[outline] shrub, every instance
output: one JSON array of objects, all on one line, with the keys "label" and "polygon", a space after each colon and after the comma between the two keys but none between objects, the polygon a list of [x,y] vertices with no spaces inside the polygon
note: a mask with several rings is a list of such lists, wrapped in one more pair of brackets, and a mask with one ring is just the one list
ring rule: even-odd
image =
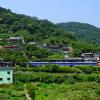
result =
[{"label": "shrub", "polygon": [[94,66],[77,66],[77,68],[82,70],[84,73],[89,74],[91,74],[94,70],[95,72],[95,70]]},{"label": "shrub", "polygon": [[96,89],[95,93],[98,95],[100,95],[100,89]]},{"label": "shrub", "polygon": [[91,82],[89,81],[94,82],[98,82],[99,84],[100,80],[100,75],[98,74],[76,74],[78,73],[72,74],[64,74],[58,73],[60,74],[55,73],[51,73],[41,72],[15,72],[14,75],[14,81],[17,82],[15,81],[20,82],[28,82],[26,83],[33,82],[39,82],[50,83],[54,83],[52,82],[57,83],[61,83],[65,81],[73,81],[73,83],[76,82],[84,82],[82,81],[87,82]]},{"label": "shrub", "polygon": [[100,83],[100,76],[97,76],[96,81],[98,83]]},{"label": "shrub", "polygon": [[21,97],[25,96],[25,95],[24,91],[14,91],[11,93],[12,97]]},{"label": "shrub", "polygon": [[35,94],[36,96],[35,90],[35,86],[31,84],[27,84],[26,87],[30,96],[30,98],[31,96],[33,100],[35,99]]}]

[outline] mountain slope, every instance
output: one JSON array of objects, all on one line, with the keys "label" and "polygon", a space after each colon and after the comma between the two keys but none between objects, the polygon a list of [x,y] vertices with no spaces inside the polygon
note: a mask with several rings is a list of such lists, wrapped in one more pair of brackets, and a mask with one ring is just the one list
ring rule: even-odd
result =
[{"label": "mountain slope", "polygon": [[98,28],[94,26],[84,23],[74,22],[70,22],[68,23],[58,23],[57,26],[58,26],[64,30],[66,31],[75,32],[76,34],[77,40],[82,41],[88,42],[89,43],[93,43],[100,44],[100,28]]},{"label": "mountain slope", "polygon": [[[0,58],[4,59],[6,61],[22,62],[32,60],[42,60],[49,57],[50,56],[52,56],[56,54],[59,56],[59,53],[53,52],[53,53],[47,49],[45,49],[43,48],[43,44],[47,44],[53,46],[59,46],[68,45],[72,45],[76,39],[75,35],[71,32],[66,32],[64,31],[60,28],[51,22],[47,20],[41,20],[36,17],[32,17],[20,14],[13,13],[11,10],[0,7],[0,47],[2,47],[0,50]],[[10,36],[11,37],[15,36],[22,37],[24,41],[25,39],[25,44],[17,43],[10,43],[9,40]],[[5,45],[7,47],[11,46],[12,47],[13,45],[19,47],[16,49],[2,49]],[[29,42],[33,42],[37,44],[38,45],[32,46],[34,45],[29,45]]]},{"label": "mountain slope", "polygon": [[[62,45],[64,41],[66,44],[66,41],[69,42],[71,39],[71,41],[75,39],[74,35],[71,33],[72,34],[67,34],[71,32],[65,32],[60,28],[51,22],[50,22],[47,20],[41,20],[36,17],[32,17],[24,15],[18,14],[16,14],[12,12],[11,11],[0,7],[0,33],[6,34],[4,33],[11,34],[24,35],[26,42],[34,41],[43,42],[51,42],[52,40],[57,43],[58,41],[58,43],[62,43]],[[67,40],[65,39],[69,39]]]},{"label": "mountain slope", "polygon": [[[21,62],[31,60],[43,60],[49,57],[55,57],[56,54],[58,58],[62,58],[63,53],[49,51],[49,49],[45,49],[43,48],[43,44],[49,44],[46,46],[57,47],[61,47],[59,48],[66,46],[66,47],[69,46],[73,48],[73,51],[72,56],[80,56],[81,53],[85,51],[100,51],[100,47],[99,46],[94,44],[94,43],[99,44],[100,42],[100,29],[93,26],[87,24],[75,23],[70,23],[54,24],[51,22],[47,20],[41,20],[36,17],[32,17],[20,14],[13,13],[12,11],[0,7],[0,47],[5,46],[13,45],[13,44],[8,41],[8,38],[12,36],[16,36],[20,37],[20,36],[25,40],[25,44],[16,43],[15,46],[16,44],[19,48],[15,50],[16,49],[12,49],[8,50],[9,49],[3,50],[5,49],[0,50],[0,58],[2,58],[7,61],[15,61]],[[29,42],[33,42],[37,44],[38,45],[33,46],[32,44],[30,47]]]}]

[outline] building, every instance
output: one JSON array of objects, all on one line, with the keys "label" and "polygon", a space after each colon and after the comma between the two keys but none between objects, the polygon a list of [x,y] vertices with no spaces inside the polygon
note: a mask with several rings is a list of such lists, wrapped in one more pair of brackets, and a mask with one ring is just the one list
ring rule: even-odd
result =
[{"label": "building", "polygon": [[10,37],[9,40],[9,42],[20,42],[21,41],[21,37]]},{"label": "building", "polygon": [[18,46],[16,45],[10,45],[8,46],[3,46],[3,48],[8,49],[18,49]]},{"label": "building", "polygon": [[100,52],[96,52],[94,55],[94,60],[100,60]]},{"label": "building", "polygon": [[0,42],[1,41],[4,39],[0,38]]},{"label": "building", "polygon": [[94,60],[94,53],[83,53],[81,56],[83,60]]},{"label": "building", "polygon": [[30,42],[27,44],[32,45],[36,45],[38,43],[34,42]]},{"label": "building", "polygon": [[95,52],[97,53],[83,53],[81,56],[83,60],[94,60],[99,61],[100,59],[100,52]]},{"label": "building", "polygon": [[4,67],[0,66],[0,84],[13,83],[13,68],[11,67]]}]

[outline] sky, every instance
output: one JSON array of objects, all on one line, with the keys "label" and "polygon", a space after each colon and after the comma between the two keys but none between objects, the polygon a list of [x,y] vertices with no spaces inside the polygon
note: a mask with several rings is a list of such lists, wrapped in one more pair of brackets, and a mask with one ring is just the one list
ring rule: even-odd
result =
[{"label": "sky", "polygon": [[100,27],[100,0],[0,0],[0,7],[4,7],[5,8],[10,9],[14,12],[20,14],[24,14],[37,17],[40,19],[47,19],[55,23],[66,22],[73,22],[71,21],[77,22],[88,23],[94,25],[98,27]]}]

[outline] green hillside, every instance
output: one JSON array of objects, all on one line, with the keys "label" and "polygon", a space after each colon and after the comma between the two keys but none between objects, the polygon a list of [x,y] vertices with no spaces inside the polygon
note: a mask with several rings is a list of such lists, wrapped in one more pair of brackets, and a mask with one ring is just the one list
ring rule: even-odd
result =
[{"label": "green hillside", "polygon": [[[74,56],[81,56],[79,55],[83,52],[94,51],[92,52],[100,51],[100,46],[98,45],[100,42],[100,34],[99,36],[100,29],[93,26],[87,24],[75,23],[66,23],[57,24],[57,25],[45,19],[43,20],[39,19],[36,17],[31,17],[26,15],[13,13],[11,10],[0,7],[0,47],[5,46],[11,46],[13,45],[19,47],[16,49],[0,49],[0,58],[2,58],[7,61],[27,61],[31,60],[33,61],[42,60],[59,59],[64,59],[64,52],[60,51],[62,50],[57,49],[56,52],[42,46],[45,44],[47,44],[47,46],[56,47],[62,48],[63,46],[72,47],[73,51],[71,55]],[[9,38],[12,37],[21,37],[22,39],[22,41],[14,43],[9,42]],[[36,43],[36,45],[29,45],[30,42]]]},{"label": "green hillside", "polygon": [[6,34],[5,33],[13,35],[24,35],[26,42],[32,41],[45,42],[49,42],[54,41],[58,43],[62,43],[65,42],[65,43],[71,40],[72,38],[73,37],[69,36],[73,34],[68,34],[68,32],[64,32],[63,30],[59,28],[51,22],[48,22],[50,21],[43,19],[45,20],[41,20],[36,17],[32,17],[24,15],[12,13],[11,11],[3,8],[0,8],[0,33]]},{"label": "green hillside", "polygon": [[[46,58],[48,59],[49,55],[50,57],[52,56],[53,58],[53,54],[55,56],[57,56],[61,55],[62,58],[62,55],[61,54],[52,52],[47,49],[40,47],[45,43],[49,45],[56,46],[69,45],[73,45],[74,41],[76,41],[76,39],[75,35],[71,32],[66,32],[64,31],[60,28],[51,22],[47,20],[41,20],[36,17],[32,17],[20,14],[13,13],[11,10],[0,7],[0,38],[4,40],[2,41],[0,41],[0,46],[4,46],[15,45],[19,46],[19,49],[15,50],[16,49],[4,50],[0,50],[0,58],[4,58],[3,59],[9,61],[26,61],[30,59],[31,60],[42,60]],[[8,42],[8,38],[9,38],[14,36],[21,37],[23,37],[25,44],[19,43],[12,43]],[[39,45],[32,46],[28,45],[29,43],[30,42],[34,42],[38,44]]]},{"label": "green hillside", "polygon": [[56,25],[60,26],[63,30],[73,32],[77,33],[76,34],[77,40],[82,41],[84,41],[90,43],[100,44],[100,28],[95,27],[95,26],[84,23],[74,22],[71,22],[67,23],[60,23]]}]

